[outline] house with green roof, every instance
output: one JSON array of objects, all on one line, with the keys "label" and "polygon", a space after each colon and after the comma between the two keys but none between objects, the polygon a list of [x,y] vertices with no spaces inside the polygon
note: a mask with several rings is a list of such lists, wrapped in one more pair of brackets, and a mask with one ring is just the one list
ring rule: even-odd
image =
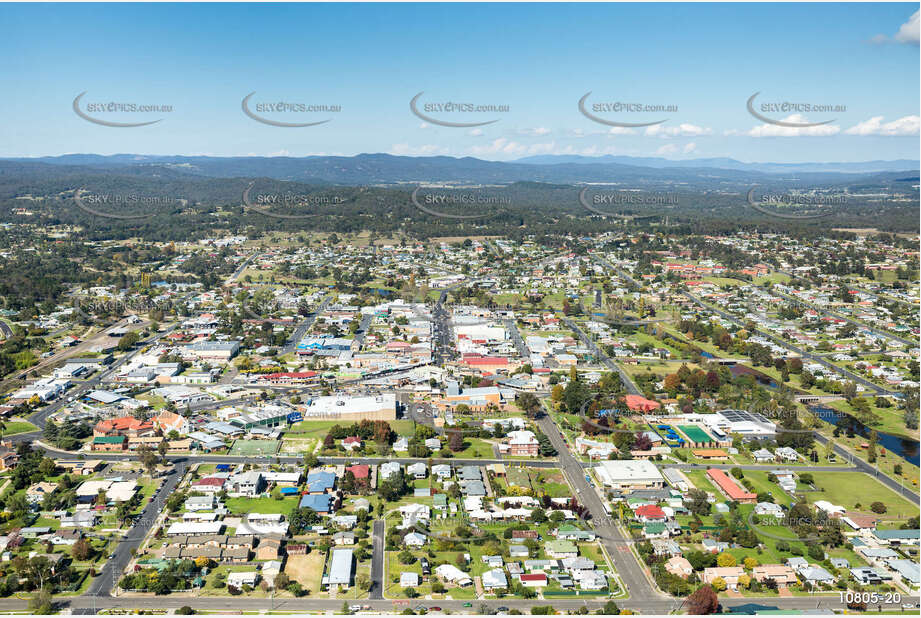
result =
[{"label": "house with green roof", "polygon": [[558,539],[556,540],[550,541],[545,544],[545,550],[548,556],[555,559],[573,558],[578,557],[578,549],[575,543],[571,541]]},{"label": "house with green roof", "polygon": [[433,500],[433,507],[440,510],[447,510],[447,494],[439,493],[432,496]]},{"label": "house with green roof", "polygon": [[908,545],[918,545],[921,538],[921,530],[917,529],[901,529],[881,530],[875,529],[872,533],[876,540],[882,544],[895,545],[907,544]]},{"label": "house with green roof", "polygon": [[644,527],[643,532],[645,539],[668,538],[669,534],[665,522],[647,522]]},{"label": "house with green roof", "polygon": [[558,527],[556,535],[558,540],[583,541],[594,541],[596,537],[595,532],[583,530],[571,524],[565,524]]}]

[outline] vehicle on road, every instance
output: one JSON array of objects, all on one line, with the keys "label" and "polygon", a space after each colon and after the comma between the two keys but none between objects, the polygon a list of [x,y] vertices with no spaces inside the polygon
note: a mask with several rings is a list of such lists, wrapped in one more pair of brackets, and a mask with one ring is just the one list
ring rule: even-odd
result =
[{"label": "vehicle on road", "polygon": [[354,612],[361,611],[362,607],[360,605],[354,604],[356,605],[350,605],[348,608],[350,612]]}]

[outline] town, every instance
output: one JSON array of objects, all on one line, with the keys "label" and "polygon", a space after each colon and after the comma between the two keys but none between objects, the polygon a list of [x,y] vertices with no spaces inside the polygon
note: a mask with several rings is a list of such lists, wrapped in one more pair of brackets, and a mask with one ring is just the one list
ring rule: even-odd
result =
[{"label": "town", "polygon": [[740,233],[718,237],[674,233],[666,229],[519,242],[486,236],[428,239],[304,233],[266,237],[220,236],[185,243],[112,240],[85,242],[85,251],[119,262],[124,277],[75,283],[39,311],[3,309],[0,499],[2,503],[0,605],[46,613],[64,603],[76,609],[210,610],[275,608],[292,612],[493,613],[703,613],[751,604],[787,609],[916,611],[919,589],[918,310],[918,239],[868,233],[807,241],[778,234]]}]

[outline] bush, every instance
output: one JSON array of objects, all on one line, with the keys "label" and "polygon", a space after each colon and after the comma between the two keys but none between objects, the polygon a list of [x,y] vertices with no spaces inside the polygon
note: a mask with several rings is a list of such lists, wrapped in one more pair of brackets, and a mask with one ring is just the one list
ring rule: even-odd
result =
[{"label": "bush", "polygon": [[886,513],[887,509],[886,505],[882,502],[876,501],[871,504],[870,508],[873,512],[878,514],[882,514]]},{"label": "bush", "polygon": [[195,614],[195,610],[189,606],[183,606],[177,610],[175,614],[184,615],[191,615]]}]

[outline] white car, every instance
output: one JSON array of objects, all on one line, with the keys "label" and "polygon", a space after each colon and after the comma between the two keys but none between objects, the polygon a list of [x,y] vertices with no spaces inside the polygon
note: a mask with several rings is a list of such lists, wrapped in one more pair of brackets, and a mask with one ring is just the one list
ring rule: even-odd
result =
[{"label": "white car", "polygon": [[357,612],[362,610],[361,606],[356,604],[357,605],[350,605],[348,608],[350,612]]}]

